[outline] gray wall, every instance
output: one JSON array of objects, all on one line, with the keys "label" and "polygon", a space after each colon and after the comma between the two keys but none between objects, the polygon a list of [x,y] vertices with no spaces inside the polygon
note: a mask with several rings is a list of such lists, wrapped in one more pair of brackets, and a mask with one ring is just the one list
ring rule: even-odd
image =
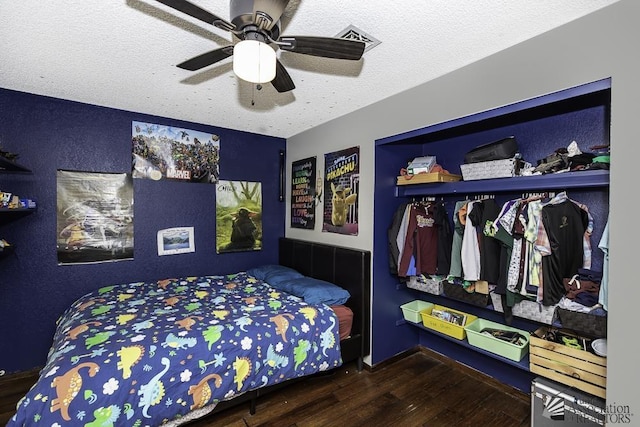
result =
[{"label": "gray wall", "polygon": [[[322,232],[321,219],[313,231],[290,228],[289,209],[287,205],[286,236],[372,250],[374,219],[366,214],[373,211],[374,175],[374,141],[378,139],[608,77],[612,78],[612,116],[611,139],[613,163],[611,174],[610,245],[612,256],[610,263],[608,365],[607,404],[628,405],[637,415],[631,420],[633,425],[640,425],[640,394],[630,392],[638,375],[635,348],[634,314],[640,297],[640,286],[634,283],[636,274],[633,244],[640,236],[629,200],[636,182],[638,131],[637,104],[640,99],[640,60],[637,43],[640,38],[640,3],[636,0],[622,0],[606,8],[408,91],[292,137],[287,140],[288,171],[290,175],[292,161],[316,155],[319,169],[324,165],[324,153],[358,145],[361,153],[360,176],[360,219],[358,236],[346,236]],[[374,220],[388,222],[388,217]],[[389,168],[400,168],[395,164],[390,164]],[[323,214],[318,207],[318,219]]]}]

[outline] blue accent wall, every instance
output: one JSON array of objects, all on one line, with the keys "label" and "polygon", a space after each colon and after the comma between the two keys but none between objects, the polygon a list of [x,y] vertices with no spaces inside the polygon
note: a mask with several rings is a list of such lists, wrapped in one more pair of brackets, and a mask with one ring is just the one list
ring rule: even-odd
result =
[{"label": "blue accent wall", "polygon": [[[36,213],[0,226],[0,236],[16,246],[16,254],[0,260],[0,370],[11,373],[43,366],[53,336],[56,320],[75,299],[102,286],[120,283],[185,276],[233,273],[264,263],[277,263],[277,241],[284,233],[285,203],[279,201],[279,153],[287,147],[284,139],[102,107],[8,90],[0,89],[0,149],[19,154],[18,163],[33,170],[32,174],[0,174],[0,190],[36,200],[38,205]],[[220,179],[261,182],[263,202],[263,247],[262,251],[215,254],[215,184],[134,179],[134,259],[108,263],[77,265],[58,265],[56,250],[56,171],[60,169],[93,172],[131,172],[131,121],[138,121],[185,128],[215,134],[220,137]],[[157,255],[156,233],[161,229],[181,226],[194,227],[196,252],[161,257]]]}]

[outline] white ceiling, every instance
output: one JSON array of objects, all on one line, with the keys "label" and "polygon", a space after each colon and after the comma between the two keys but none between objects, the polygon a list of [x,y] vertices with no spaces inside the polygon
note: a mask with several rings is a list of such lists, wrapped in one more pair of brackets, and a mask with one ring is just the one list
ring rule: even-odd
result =
[{"label": "white ceiling", "polygon": [[[285,138],[411,88],[613,3],[618,0],[394,0],[290,0],[282,20],[282,35],[335,36],[351,24],[382,43],[366,53],[360,61],[330,59],[279,51],[278,55],[297,87],[291,92],[279,93],[268,83],[259,91],[252,85],[236,78],[231,69],[231,58],[196,72],[185,71],[175,65],[200,54],[232,43],[231,34],[168,7],[155,0],[0,0],[0,87],[114,108]],[[194,4],[229,21],[229,2],[222,0],[190,0]]]}]

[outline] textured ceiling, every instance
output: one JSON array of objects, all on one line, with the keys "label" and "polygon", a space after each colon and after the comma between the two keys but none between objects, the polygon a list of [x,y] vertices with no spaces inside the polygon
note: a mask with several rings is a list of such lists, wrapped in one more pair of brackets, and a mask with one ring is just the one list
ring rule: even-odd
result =
[{"label": "textured ceiling", "polygon": [[[175,65],[200,54],[232,43],[231,34],[174,10],[154,0],[4,0],[0,9],[0,87],[109,107],[285,138],[423,83],[613,3],[618,0],[429,0],[290,0],[282,20],[282,35],[336,36],[351,24],[381,42],[378,46],[366,52],[360,61],[330,59],[279,51],[278,55],[297,87],[291,92],[279,93],[268,83],[260,89],[234,77],[231,58],[196,72],[185,71]],[[229,1],[191,0],[195,4],[229,21]]]}]

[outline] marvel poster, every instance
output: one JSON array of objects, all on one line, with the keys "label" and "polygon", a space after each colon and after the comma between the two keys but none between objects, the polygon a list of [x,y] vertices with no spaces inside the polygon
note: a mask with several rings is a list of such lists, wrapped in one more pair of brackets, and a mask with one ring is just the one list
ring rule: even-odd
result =
[{"label": "marvel poster", "polygon": [[323,212],[323,232],[330,232],[351,235],[358,235],[358,198],[359,176],[359,146],[331,153],[325,154],[325,180]]},{"label": "marvel poster", "polygon": [[218,254],[223,253],[245,251],[254,251],[262,249],[262,223],[261,219],[262,209],[261,182],[233,181],[220,180],[216,185],[216,250]]},{"label": "marvel poster", "polygon": [[219,137],[214,134],[185,129],[133,121],[132,126],[132,178],[143,178],[157,180],[167,179],[188,182],[217,183],[219,176]]},{"label": "marvel poster", "polygon": [[133,187],[130,174],[121,173],[95,173],[57,170],[57,252],[59,264],[71,264],[105,262],[132,259],[134,245],[133,222]]}]

